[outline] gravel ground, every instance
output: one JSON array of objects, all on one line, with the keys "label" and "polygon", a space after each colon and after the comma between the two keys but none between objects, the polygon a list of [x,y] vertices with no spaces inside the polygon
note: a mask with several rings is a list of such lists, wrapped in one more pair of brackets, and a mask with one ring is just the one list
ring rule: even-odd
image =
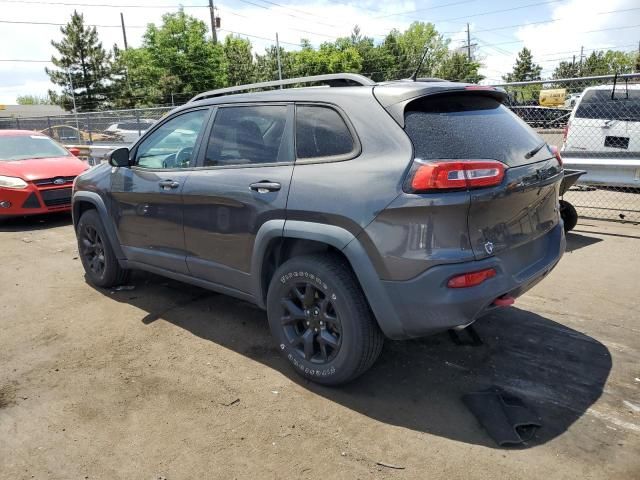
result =
[{"label": "gravel ground", "polygon": [[[66,215],[5,222],[0,228],[0,479],[86,479],[306,478],[475,479],[640,479],[640,288],[640,226],[582,221],[568,240],[569,251],[551,275],[511,307],[476,322],[482,346],[456,346],[447,334],[408,342],[388,342],[378,363],[360,379],[342,388],[322,388],[296,377],[271,344],[265,313],[244,302],[148,274],[138,273],[132,279],[133,290],[97,291],[85,282],[70,221]],[[496,384],[519,395],[541,415],[543,426],[532,441],[518,448],[498,448],[462,403],[461,395]]]}]

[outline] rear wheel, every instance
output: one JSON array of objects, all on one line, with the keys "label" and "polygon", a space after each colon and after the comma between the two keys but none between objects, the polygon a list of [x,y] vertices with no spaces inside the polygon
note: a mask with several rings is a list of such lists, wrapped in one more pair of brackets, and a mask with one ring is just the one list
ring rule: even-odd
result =
[{"label": "rear wheel", "polygon": [[562,220],[563,218],[565,232],[568,232],[574,229],[577,224],[578,220],[578,214],[574,206],[570,203],[564,200],[560,200],[560,213]]},{"label": "rear wheel", "polygon": [[78,223],[77,232],[78,247],[81,261],[90,282],[98,287],[107,288],[125,283],[128,279],[129,271],[121,268],[115,255],[98,214],[96,210],[88,210],[81,217]]},{"label": "rear wheel", "polygon": [[321,254],[308,256],[295,257],[282,265],[274,275],[269,288],[267,306],[270,328],[278,343],[281,352],[299,374],[315,382],[330,385],[345,383],[364,373],[377,359],[382,349],[383,337],[357,281],[345,261],[337,255]]}]

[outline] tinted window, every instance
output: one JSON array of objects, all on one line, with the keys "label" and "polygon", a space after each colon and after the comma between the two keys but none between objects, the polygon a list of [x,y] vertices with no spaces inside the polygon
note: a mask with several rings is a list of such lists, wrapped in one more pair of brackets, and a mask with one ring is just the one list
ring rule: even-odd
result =
[{"label": "tinted window", "polygon": [[136,153],[136,162],[138,166],[149,168],[185,168],[189,166],[198,135],[202,127],[207,111],[203,110],[197,110],[180,115],[169,120],[163,124],[141,143]]},{"label": "tinted window", "polygon": [[296,150],[298,158],[305,159],[319,157],[327,157],[348,154],[354,150],[354,141],[348,128],[341,116],[332,108],[317,106],[297,106],[296,111]]},{"label": "tinted window", "polygon": [[35,135],[7,136],[0,136],[0,162],[30,159],[69,156],[69,152],[46,136],[34,134]]},{"label": "tinted window", "polygon": [[[414,145],[415,157],[425,160],[436,159],[492,159],[501,161],[510,166],[535,162],[536,158],[526,159],[525,155],[544,141],[537,134],[512,112],[496,100],[476,95],[451,95],[440,97],[423,99],[410,103],[405,113],[405,129]],[[539,156],[550,155],[548,149],[541,149]]]},{"label": "tinted window", "polygon": [[640,90],[636,89],[626,89],[624,85],[618,85],[612,99],[612,89],[605,89],[591,90],[584,93],[583,97],[576,111],[575,118],[627,120],[632,121],[640,121]]},{"label": "tinted window", "polygon": [[221,166],[255,164],[272,163],[283,161],[290,161],[287,147],[282,140],[284,135],[287,116],[287,106],[266,106],[225,107],[218,110],[207,146],[204,166]]}]

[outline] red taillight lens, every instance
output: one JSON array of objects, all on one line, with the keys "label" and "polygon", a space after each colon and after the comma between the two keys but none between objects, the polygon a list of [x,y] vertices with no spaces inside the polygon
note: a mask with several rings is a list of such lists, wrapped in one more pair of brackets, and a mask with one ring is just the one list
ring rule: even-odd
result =
[{"label": "red taillight lens", "polygon": [[563,166],[563,162],[561,157],[559,149],[558,150],[557,146],[550,146],[550,148],[555,157],[558,161],[560,166],[562,167]]},{"label": "red taillight lens", "polygon": [[491,278],[496,276],[497,271],[493,268],[483,270],[464,274],[453,277],[448,281],[447,286],[450,288],[466,288],[478,285]]},{"label": "red taillight lens", "polygon": [[450,189],[460,189],[486,187],[497,185],[501,183],[504,177],[505,165],[500,162],[484,160],[482,161],[471,160],[467,161],[449,161],[429,163],[424,163],[417,161],[411,179],[410,185],[413,192],[422,192],[431,190]]}]

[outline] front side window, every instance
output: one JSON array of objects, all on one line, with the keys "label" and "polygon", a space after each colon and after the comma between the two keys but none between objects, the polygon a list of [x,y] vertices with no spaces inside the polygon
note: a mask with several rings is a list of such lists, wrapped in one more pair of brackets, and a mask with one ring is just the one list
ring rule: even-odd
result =
[{"label": "front side window", "polygon": [[136,165],[140,167],[157,169],[170,168],[185,168],[189,167],[198,136],[203,126],[208,110],[196,110],[177,116],[166,122],[153,132],[138,147],[136,155]]},{"label": "front side window", "polygon": [[221,107],[216,114],[214,123],[208,143],[204,163],[204,167],[261,164],[292,161],[287,153],[288,149],[283,141],[287,117],[287,106],[281,105],[262,105],[255,106]]},{"label": "front side window", "polygon": [[296,106],[296,150],[298,159],[307,159],[345,155],[353,152],[355,144],[350,132],[342,117],[332,108],[321,106],[305,106]]}]

